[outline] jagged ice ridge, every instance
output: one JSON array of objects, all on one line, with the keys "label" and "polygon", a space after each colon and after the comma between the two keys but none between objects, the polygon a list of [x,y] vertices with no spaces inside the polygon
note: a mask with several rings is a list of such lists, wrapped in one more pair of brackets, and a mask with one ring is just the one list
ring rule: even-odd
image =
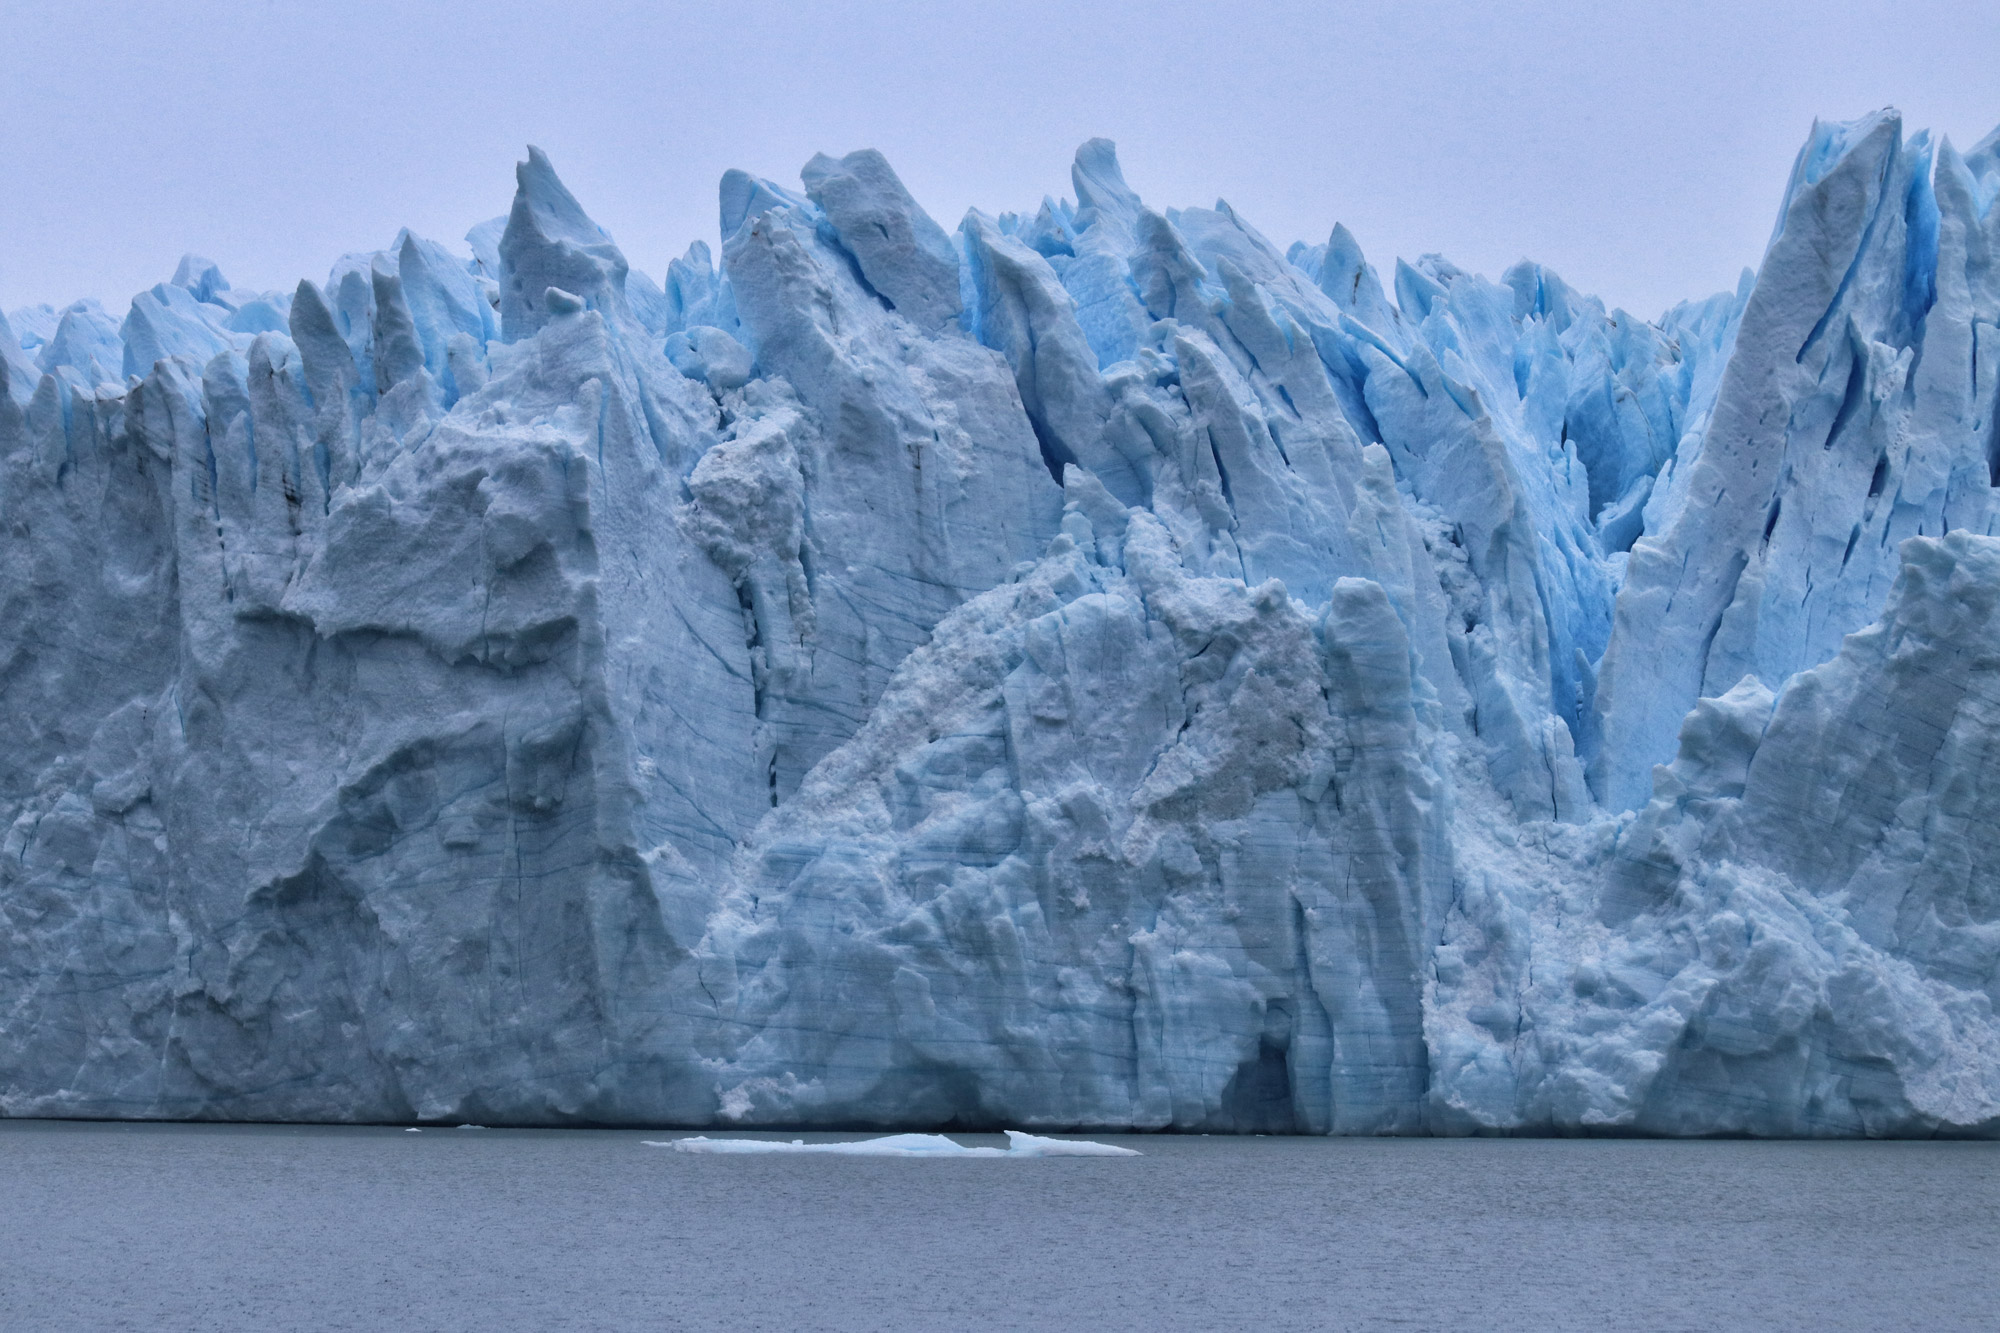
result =
[{"label": "jagged ice ridge", "polygon": [[1347,231],[1280,253],[1226,205],[1158,213],[1130,190],[1106,141],[1079,150],[1070,199],[942,230],[873,151],[811,161],[798,191],[732,171],[721,183],[721,265],[697,242],[658,285],[633,269],[532,149],[509,216],[473,229],[470,258],[409,234],[288,293],[243,294],[195,258],[116,319],[93,303],[12,312],[0,333],[0,831],[0,1114],[48,1116],[1177,1129],[1333,1133],[1993,1134],[2000,1126],[2000,420],[2000,137],[1963,154],[1882,114],[1812,130],[1756,275],[1648,324],[1521,263],[1495,284],[1430,256],[1381,281]]}]

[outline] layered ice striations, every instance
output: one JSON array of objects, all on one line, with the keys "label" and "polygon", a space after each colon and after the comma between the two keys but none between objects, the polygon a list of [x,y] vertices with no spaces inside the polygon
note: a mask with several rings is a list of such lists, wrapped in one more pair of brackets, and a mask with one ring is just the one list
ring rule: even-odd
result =
[{"label": "layered ice striations", "polygon": [[1108,141],[1078,150],[1070,198],[942,229],[874,151],[812,159],[797,190],[732,171],[721,186],[721,263],[699,242],[656,283],[635,270],[532,149],[509,215],[472,229],[469,257],[408,233],[288,293],[241,293],[195,256],[118,318],[91,302],[10,312],[0,333],[0,716],[0,1114],[66,1116],[1174,1129],[1335,1133],[1993,1134],[2000,1120],[2000,538],[2000,138],[1961,154],[1882,115],[1815,129],[1794,170],[1768,254],[1736,290],[1641,321],[1524,262],[1492,283],[1433,256],[1378,272],[1346,229],[1281,253],[1228,206],[1156,212],[1127,185]]}]

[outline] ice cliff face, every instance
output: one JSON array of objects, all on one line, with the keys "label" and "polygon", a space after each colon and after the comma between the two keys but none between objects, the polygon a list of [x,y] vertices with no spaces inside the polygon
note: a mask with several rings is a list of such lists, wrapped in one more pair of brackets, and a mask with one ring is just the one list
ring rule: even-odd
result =
[{"label": "ice cliff face", "polygon": [[735,172],[723,179],[721,269],[699,243],[656,284],[635,270],[532,151],[509,217],[473,229],[469,261],[410,234],[288,294],[240,294],[197,258],[116,319],[92,303],[14,312],[0,332],[0,717],[0,1111],[10,1115],[1102,1127],[1331,1132],[1993,1133],[2000,1125],[2000,424],[2000,138],[1961,154],[1882,115],[1813,131],[1754,279],[1646,324],[1525,263],[1492,283],[1430,256],[1382,281],[1346,230],[1281,254],[1229,208],[1153,211],[1099,140],[1078,152],[1070,200],[941,229],[872,151],[807,164],[801,192]]}]

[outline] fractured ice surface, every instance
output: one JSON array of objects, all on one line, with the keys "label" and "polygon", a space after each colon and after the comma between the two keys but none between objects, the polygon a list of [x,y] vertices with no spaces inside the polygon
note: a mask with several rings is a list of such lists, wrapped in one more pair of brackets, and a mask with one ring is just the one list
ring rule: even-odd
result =
[{"label": "fractured ice surface", "polygon": [[1070,199],[941,228],[873,151],[812,159],[797,190],[734,171],[722,181],[720,269],[703,243],[647,279],[531,151],[509,215],[471,230],[468,255],[407,233],[288,293],[243,293],[195,256],[118,318],[91,302],[11,311],[0,331],[0,1114],[1344,1132],[1994,1133],[2000,1120],[2000,586],[2000,139],[1961,153],[1881,115],[1813,130],[1757,273],[1649,324],[1523,262],[1492,283],[1430,256],[1381,277],[1346,230],[1281,253],[1226,205],[1157,212],[1128,187],[1108,142],[1078,151]]}]

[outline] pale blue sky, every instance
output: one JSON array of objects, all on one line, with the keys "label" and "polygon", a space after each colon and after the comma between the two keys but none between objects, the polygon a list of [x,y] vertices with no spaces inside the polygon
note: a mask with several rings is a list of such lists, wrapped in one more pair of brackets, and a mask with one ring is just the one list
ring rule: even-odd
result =
[{"label": "pale blue sky", "polygon": [[2000,122],[2000,29],[1990,0],[1774,0],[1764,3],[1278,3],[1271,0],[953,4],[866,0],[837,3],[309,3],[293,0],[8,1],[0,18],[0,308],[93,295],[120,311],[134,291],[169,276],[184,249],[210,254],[239,288],[321,279],[340,252],[385,246],[402,224],[448,243],[507,205],[523,144],[537,142],[635,265],[656,274],[695,237],[714,240],[718,175],[735,165],[789,184],[811,153],[877,146],[947,229],[974,203],[992,213],[1068,192],[1068,161],[1077,142],[1099,133],[1118,140],[1129,180],[1155,207],[1228,201],[1275,241],[1319,240],[1345,220],[1378,265],[1433,250],[1490,275],[1523,255],[1546,261],[1577,285],[1645,315],[1723,286],[1760,257],[1792,157],[1815,115],[1845,119],[1889,103],[1967,147]]}]

